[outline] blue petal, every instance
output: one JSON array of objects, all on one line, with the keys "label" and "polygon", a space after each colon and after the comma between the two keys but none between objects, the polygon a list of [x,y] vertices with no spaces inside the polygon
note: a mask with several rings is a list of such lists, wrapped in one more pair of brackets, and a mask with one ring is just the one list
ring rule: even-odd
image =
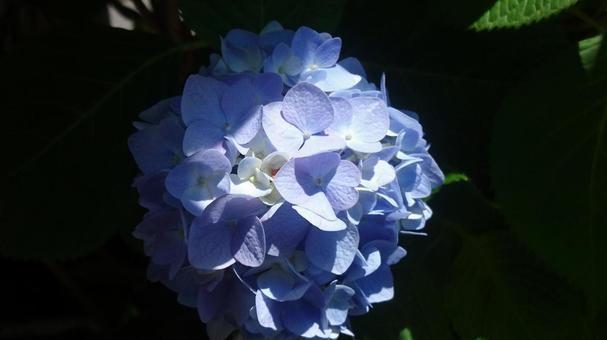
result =
[{"label": "blue petal", "polygon": [[229,286],[224,283],[222,283],[209,292],[206,288],[201,288],[198,293],[197,304],[197,308],[199,316],[202,322],[206,323],[215,318],[221,310],[222,311],[225,307],[225,296],[231,293],[228,290]]},{"label": "blue petal", "polygon": [[391,300],[394,296],[394,288],[392,275],[389,267],[385,266],[380,268],[370,275],[358,280],[357,284],[365,295],[370,303],[377,303]]},{"label": "blue petal", "polygon": [[199,120],[203,120],[218,127],[222,126],[226,120],[220,106],[220,100],[226,88],[226,85],[212,78],[204,77],[197,75],[191,75],[187,80],[183,92],[181,106],[182,116],[184,123],[188,126],[192,121]]},{"label": "blue petal", "polygon": [[251,141],[257,134],[261,128],[261,117],[262,111],[261,106],[257,105],[258,106],[251,107],[248,111],[244,113],[231,123],[233,125],[228,132],[231,137],[239,144],[245,144]]},{"label": "blue petal", "polygon": [[188,240],[188,254],[189,262],[196,268],[206,270],[214,270],[226,268],[233,264],[235,261],[232,254],[231,247],[232,234],[227,226],[222,222],[214,224],[200,224],[203,220],[198,216],[192,223]]},{"label": "blue petal", "polygon": [[263,214],[266,209],[265,205],[257,198],[243,195],[233,195],[224,195],[218,198],[206,209],[204,215],[199,218],[207,224],[217,223],[220,221],[232,221],[251,216],[255,216]]},{"label": "blue petal", "polygon": [[203,151],[209,149],[216,149],[224,152],[223,144],[225,135],[225,129],[212,125],[205,121],[201,120],[198,120],[191,123],[186,130],[183,141],[183,152],[186,156],[190,156],[197,152]]},{"label": "blue petal", "polygon": [[277,301],[286,301],[297,300],[301,298],[310,286],[310,282],[299,275],[284,268],[278,266],[265,272],[258,276],[257,281],[258,287],[265,296]]},{"label": "blue petal", "polygon": [[257,101],[255,98],[255,89],[252,84],[250,79],[245,78],[239,81],[227,88],[221,100],[221,106],[226,116],[226,121],[231,124],[233,124],[238,121],[241,116],[250,111],[250,109],[257,105]]},{"label": "blue petal", "polygon": [[333,284],[326,289],[324,293],[328,300],[325,314],[330,325],[335,326],[341,325],[346,321],[350,304],[350,299],[356,293],[353,289],[345,285]]},{"label": "blue petal", "polygon": [[367,76],[362,64],[361,63],[357,58],[351,57],[347,57],[349,58],[345,58],[339,62],[339,64],[352,74],[358,75],[365,79],[367,78]]},{"label": "blue petal", "polygon": [[265,233],[262,225],[259,219],[255,216],[251,216],[239,219],[231,241],[231,250],[235,259],[240,263],[246,266],[253,267],[257,267],[262,264],[265,258],[266,248]]},{"label": "blue petal", "polygon": [[257,72],[260,70],[263,60],[263,54],[258,44],[258,36],[251,32],[239,29],[235,29],[230,31],[222,41],[222,54],[225,61],[231,70],[237,73],[247,71]]},{"label": "blue petal", "polygon": [[152,173],[171,168],[177,164],[183,157],[180,145],[184,135],[184,129],[175,117],[163,119],[158,125],[152,125],[136,132],[128,137],[128,146],[138,166],[145,174]]},{"label": "blue petal", "polygon": [[278,203],[271,208],[261,219],[265,230],[268,248],[268,254],[274,256],[289,256],[308,232],[309,227],[309,223],[304,219],[294,210],[290,204],[286,203]]},{"label": "blue petal", "polygon": [[164,183],[167,175],[166,171],[150,175],[137,177],[134,182],[134,185],[137,189],[139,195],[139,199],[138,201],[139,205],[151,211],[161,209],[167,206],[164,197],[166,191]]},{"label": "blue petal", "polygon": [[315,228],[311,228],[305,243],[306,254],[310,262],[314,264],[320,268],[338,275],[343,274],[351,264],[355,257],[359,242],[359,236],[357,228],[349,224],[345,230],[329,232],[322,231]]},{"label": "blue petal", "polygon": [[323,39],[316,31],[302,25],[294,34],[291,44],[291,47],[295,55],[301,59],[306,66],[312,63],[314,55],[318,46],[322,45]]},{"label": "blue petal", "polygon": [[321,318],[321,310],[302,300],[294,302],[289,302],[282,310],[281,318],[286,329],[299,336],[305,338],[313,338],[318,336],[322,337],[324,334],[320,326]]},{"label": "blue petal", "polygon": [[147,123],[154,124],[158,124],[162,120],[166,118],[171,116],[176,117],[180,115],[181,96],[177,96],[162,100],[151,107],[147,109],[140,113],[138,117],[143,121]]},{"label": "blue petal", "polygon": [[263,105],[273,102],[282,100],[283,86],[282,79],[278,75],[271,73],[266,73],[264,74],[260,74],[252,78],[252,85],[255,90],[255,94],[256,104]]},{"label": "blue petal", "polygon": [[342,211],[351,208],[358,200],[358,192],[353,188],[361,182],[361,174],[359,169],[350,161],[340,161],[340,162],[336,169],[335,173],[326,187],[325,192],[332,207],[337,211]]},{"label": "blue petal", "polygon": [[259,323],[262,327],[268,328],[274,330],[279,331],[283,329],[282,323],[280,319],[280,311],[279,304],[268,298],[260,291],[257,291],[255,299],[255,304],[256,316]]}]

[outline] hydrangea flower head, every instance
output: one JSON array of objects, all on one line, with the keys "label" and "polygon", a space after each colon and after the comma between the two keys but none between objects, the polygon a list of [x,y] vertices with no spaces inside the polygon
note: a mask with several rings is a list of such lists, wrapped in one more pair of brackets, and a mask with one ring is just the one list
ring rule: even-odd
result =
[{"label": "hydrangea flower head", "polygon": [[223,340],[236,330],[246,339],[337,338],[340,334],[354,336],[349,317],[368,313],[374,304],[391,300],[395,294],[391,268],[407,254],[398,244],[399,234],[417,234],[433,213],[424,200],[444,179],[442,172],[428,151],[429,147],[415,113],[394,108],[389,103],[384,76],[379,88],[367,80],[363,65],[353,57],[340,60],[342,39],[304,27],[291,31],[272,21],[259,34],[235,28],[221,39],[221,54],[212,54],[210,66],[189,77],[180,96],[165,100],[143,112],[128,145],[142,174],[134,180],[142,206],[149,210],[133,234],[144,241],[146,255],[150,257],[149,279],[161,282],[178,294],[178,302],[197,309],[211,339]]}]

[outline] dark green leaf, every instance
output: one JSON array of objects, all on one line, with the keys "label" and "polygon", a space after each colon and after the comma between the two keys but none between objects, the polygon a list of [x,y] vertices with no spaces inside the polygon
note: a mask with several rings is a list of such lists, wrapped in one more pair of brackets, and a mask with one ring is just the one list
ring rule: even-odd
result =
[{"label": "dark green leaf", "polygon": [[496,118],[492,148],[492,171],[497,197],[509,221],[520,238],[541,256],[543,260],[586,289],[593,304],[599,304],[607,298],[607,251],[603,244],[607,237],[607,160],[607,78],[605,73],[594,72],[588,75],[580,64],[577,49],[573,46],[524,78],[516,88],[509,94]]},{"label": "dark green leaf", "polygon": [[141,110],[176,91],[178,71],[176,65],[181,49],[173,47],[155,37],[121,30],[72,27],[30,43],[2,61],[0,92],[7,97],[3,101],[2,149],[6,161],[3,170],[1,213],[0,250],[3,254],[19,258],[53,259],[80,256],[99,246],[120,228],[132,228],[142,213],[136,206],[136,197],[131,185],[136,170],[126,147],[126,138],[134,130],[130,124]]},{"label": "dark green leaf", "polygon": [[518,27],[542,20],[555,14],[569,7],[577,2],[577,0],[498,0],[487,12],[471,26],[477,30],[484,30],[497,28]]},{"label": "dark green leaf", "polygon": [[557,276],[548,271],[536,262],[525,249],[520,247],[508,231],[491,231],[479,234],[471,234],[453,225],[462,240],[462,248],[453,265],[448,285],[447,302],[450,317],[458,334],[465,339],[481,336],[488,339],[588,339],[589,335],[585,320],[583,299],[581,294],[567,285]]}]

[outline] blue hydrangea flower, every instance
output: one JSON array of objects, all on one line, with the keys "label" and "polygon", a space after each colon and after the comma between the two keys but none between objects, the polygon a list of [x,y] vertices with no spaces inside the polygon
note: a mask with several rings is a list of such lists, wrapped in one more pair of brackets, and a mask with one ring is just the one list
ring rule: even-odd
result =
[{"label": "blue hydrangea flower", "polygon": [[358,192],[354,189],[361,181],[359,170],[352,162],[341,160],[338,154],[325,152],[306,157],[293,159],[284,165],[277,174],[274,180],[277,190],[286,201],[294,205],[294,209],[312,224],[321,229],[329,231],[341,230],[346,228],[345,223],[337,217],[336,213],[350,208],[358,201]]},{"label": "blue hydrangea flower", "polygon": [[262,214],[266,209],[265,205],[256,198],[238,195],[224,195],[213,201],[204,211],[202,215],[193,220],[188,240],[188,253],[190,262],[195,268],[208,270],[225,268],[238,261],[244,265],[254,267],[262,264],[266,253],[264,229],[257,215]]},{"label": "blue hydrangea flower", "polygon": [[141,114],[127,143],[141,172],[133,183],[139,194],[139,204],[148,210],[132,235],[144,241],[145,254],[150,257],[149,280],[160,282],[176,293],[178,302],[197,310],[211,340],[224,340],[237,331],[246,339],[336,338],[341,334],[354,337],[349,318],[369,312],[374,305],[392,299],[395,293],[391,270],[407,253],[398,243],[400,234],[424,235],[422,230],[433,212],[425,200],[445,178],[431,154],[416,113],[391,107],[383,74],[378,88],[368,80],[362,64],[354,58],[340,59],[342,39],[304,27],[293,32],[272,21],[259,34],[235,28],[221,39],[221,54],[212,54],[210,65],[188,78],[181,96],[161,101]]},{"label": "blue hydrangea flower", "polygon": [[245,77],[230,85],[211,78],[194,75],[190,76],[185,85],[182,103],[183,120],[187,127],[183,141],[183,150],[187,157],[198,151],[212,148],[226,151],[225,145],[226,139],[234,141],[239,144],[244,144],[251,141],[259,131],[261,123],[261,105],[281,98],[282,88],[282,81],[277,75],[269,73],[253,77]]},{"label": "blue hydrangea flower", "polygon": [[229,172],[232,168],[228,159],[214,148],[194,154],[169,172],[165,181],[165,185],[168,192],[174,197],[180,200],[185,208],[191,213],[195,215],[200,215],[205,207],[209,204],[216,198],[229,192]]}]

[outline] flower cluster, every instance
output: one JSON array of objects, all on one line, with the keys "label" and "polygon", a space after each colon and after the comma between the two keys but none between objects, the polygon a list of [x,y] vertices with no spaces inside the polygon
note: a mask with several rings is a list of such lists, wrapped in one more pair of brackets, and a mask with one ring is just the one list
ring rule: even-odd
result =
[{"label": "flower cluster", "polygon": [[337,338],[340,334],[352,335],[348,316],[366,314],[373,304],[393,299],[394,291],[390,268],[407,253],[398,244],[399,233],[418,233],[432,213],[424,200],[443,180],[443,175],[431,156],[415,113],[390,108],[383,78],[379,89],[367,80],[361,64],[353,57],[339,61],[341,39],[303,27],[293,32],[272,21],[259,35],[238,29],[229,32],[221,41],[221,55],[211,55],[211,65],[188,78],[182,96],[165,100],[143,112],[128,145],[142,174],[135,179],[140,205],[149,210],[133,234],[144,241],[146,253],[151,259],[148,275],[176,292],[180,303],[197,309],[211,339],[224,339],[237,329],[245,339]]}]

